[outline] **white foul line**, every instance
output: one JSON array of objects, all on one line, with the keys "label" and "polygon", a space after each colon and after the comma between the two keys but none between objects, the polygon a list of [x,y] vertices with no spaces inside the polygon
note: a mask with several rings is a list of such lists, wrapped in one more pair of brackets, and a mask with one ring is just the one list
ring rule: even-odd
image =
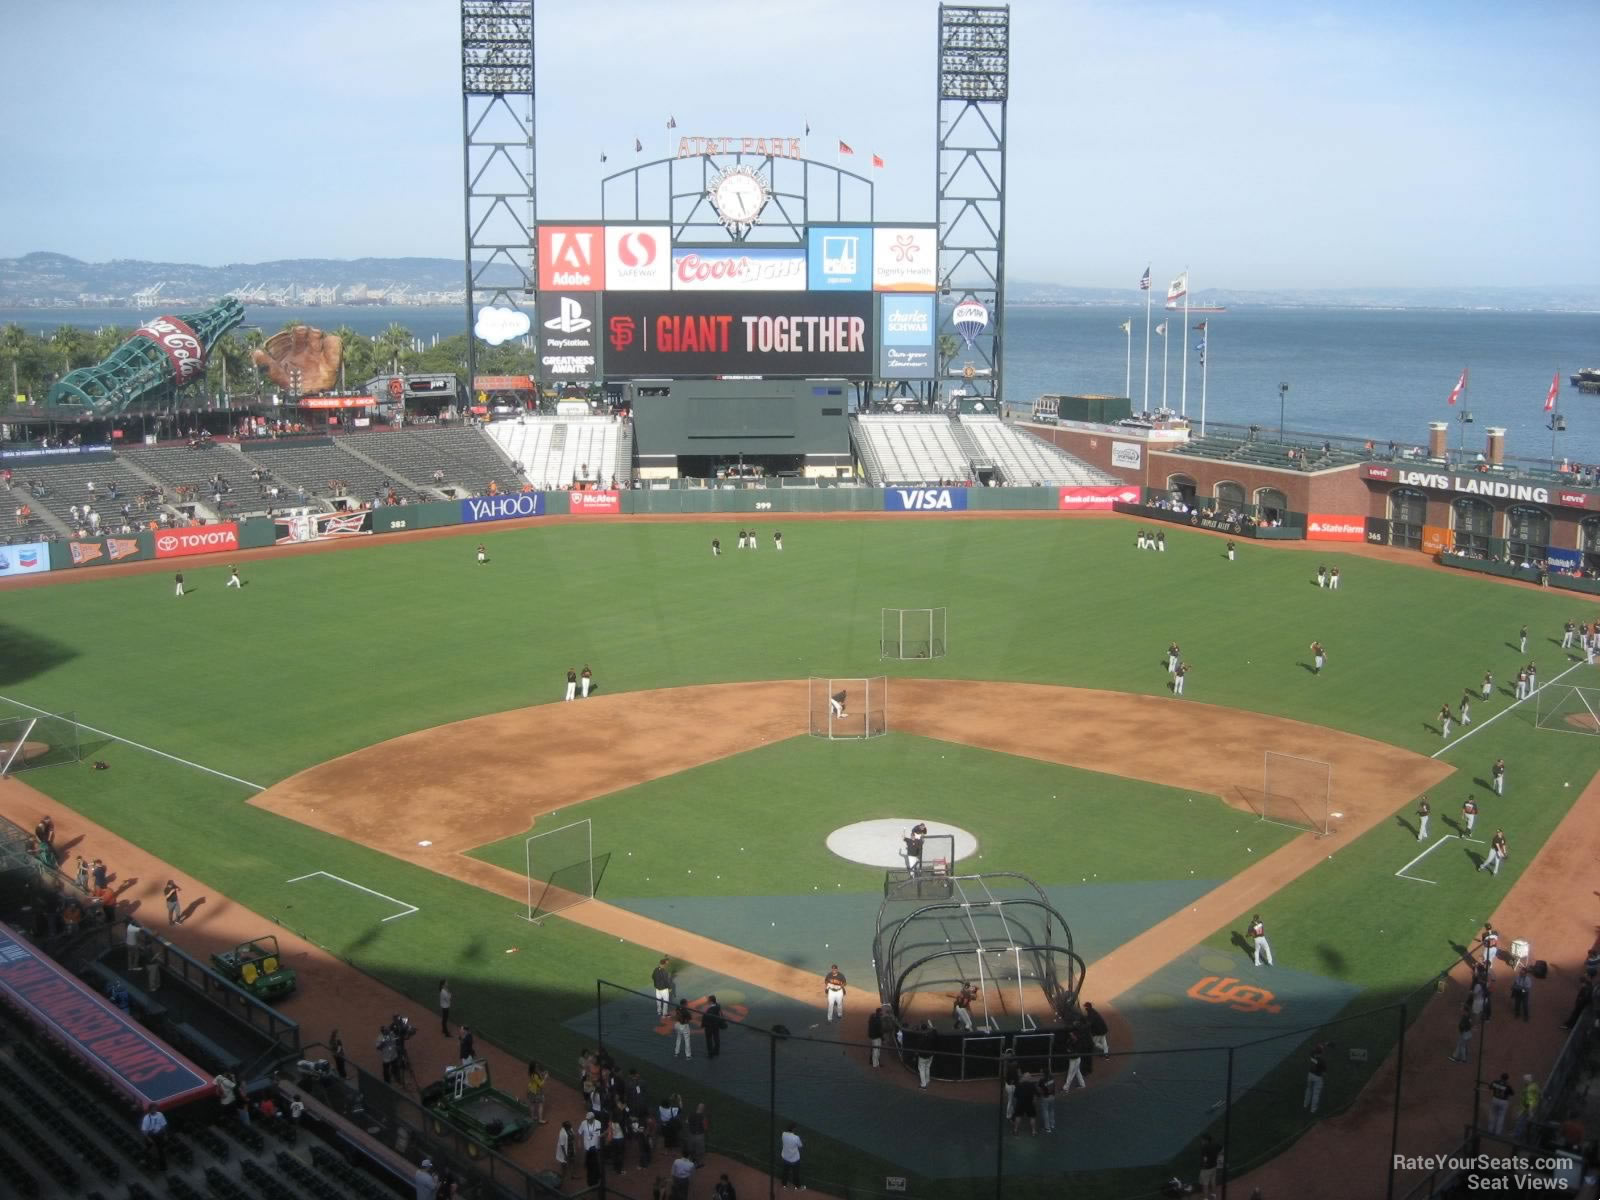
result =
[{"label": "white foul line", "polygon": [[1544,688],[1558,682],[1573,671],[1587,664],[1580,659],[1555,677],[1541,684],[1523,700],[1515,700],[1508,706],[1485,721],[1474,725],[1469,730],[1429,756],[1434,759],[1454,748],[1478,731],[1506,715],[1526,700],[1531,698]]},{"label": "white foul line", "polygon": [[381,919],[385,922],[411,915],[420,910],[417,906],[408,904],[395,898],[321,870],[287,880],[290,884],[319,876],[334,880],[348,886],[386,900],[407,910]]},{"label": "white foul line", "polygon": [[[74,720],[74,724],[79,728],[112,740],[156,755],[172,761],[259,791],[267,790],[263,786],[168,753],[147,745],[136,742]],[[0,700],[45,716],[61,716],[1,695]]]},{"label": "white foul line", "polygon": [[1395,876],[1413,881],[1436,885],[1437,881],[1430,880],[1405,874],[1414,865],[1447,841],[1459,839],[1457,834],[1447,834],[1442,836],[1433,844],[1395,872]]}]

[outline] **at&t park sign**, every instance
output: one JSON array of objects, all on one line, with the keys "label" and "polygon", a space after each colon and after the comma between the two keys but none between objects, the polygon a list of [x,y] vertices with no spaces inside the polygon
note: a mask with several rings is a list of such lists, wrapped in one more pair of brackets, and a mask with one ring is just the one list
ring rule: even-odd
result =
[{"label": "at&t park sign", "polygon": [[1390,482],[1413,487],[1462,494],[1584,509],[1600,507],[1600,498],[1589,492],[1564,489],[1553,489],[1544,485],[1515,483],[1487,476],[1411,470],[1399,467],[1369,464],[1363,468],[1363,476],[1369,480]]},{"label": "at&t park sign", "polygon": [[789,137],[680,137],[677,152],[678,159],[710,155],[737,154],[749,154],[802,159],[802,139]]}]

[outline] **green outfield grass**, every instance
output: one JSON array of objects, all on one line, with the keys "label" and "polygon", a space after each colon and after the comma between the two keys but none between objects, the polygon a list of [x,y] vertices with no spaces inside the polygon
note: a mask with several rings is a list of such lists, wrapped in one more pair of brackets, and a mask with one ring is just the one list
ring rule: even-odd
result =
[{"label": "green outfield grass", "polygon": [[[1227,563],[1220,539],[1169,529],[1166,554],[1136,552],[1130,522],[932,520],[783,523],[786,551],[708,555],[712,535],[732,545],[730,524],[568,524],[428,541],[374,540],[338,553],[249,562],[243,592],[225,592],[226,565],[184,567],[193,594],[178,601],[166,575],[108,576],[68,586],[0,592],[0,647],[26,647],[0,664],[0,693],[264,785],[338,754],[446,721],[558,699],[566,666],[587,661],[607,693],[703,682],[877,673],[1020,680],[1158,694],[1166,687],[1161,653],[1176,638],[1192,667],[1190,699],[1289,716],[1431,753],[1441,748],[1432,715],[1492,669],[1503,684],[1522,661],[1514,635],[1527,622],[1545,681],[1565,665],[1552,640],[1587,600],[1359,557],[1241,545],[1239,562]],[[590,1004],[595,976],[643,983],[652,954],[556,920],[530,928],[520,906],[243,805],[249,789],[119,744],[92,740],[84,755],[111,763],[109,773],[63,766],[28,774],[28,782],[263,914],[277,917],[426,1005],[443,973],[483,1034],[517,1052],[565,1061],[576,1039],[558,1025]],[[1069,876],[1080,829],[1046,819],[1070,779],[1074,805],[1117,821],[1129,837],[1106,837],[1098,872],[1114,880],[1180,876],[1200,838],[1214,874],[1240,863],[1233,827],[1166,790],[896,735],[875,746],[831,747],[801,739],[588,803],[598,829],[628,821],[652,853],[693,861],[705,827],[662,815],[714,795],[719,821],[774,839],[832,882],[866,889],[865,872],[827,857],[819,837],[851,815],[915,811],[958,822],[1047,881]],[[1455,842],[1418,865],[1430,885],[1394,878],[1420,847],[1399,825],[1379,827],[1280,893],[1268,909],[1279,959],[1359,986],[1358,1007],[1412,994],[1479,927],[1600,764],[1600,739],[1535,732],[1528,708],[1486,724],[1509,703],[1500,693],[1474,713],[1480,732],[1443,758],[1459,770],[1433,794],[1436,830],[1472,790],[1483,806],[1479,830],[1506,827],[1513,856],[1498,878],[1475,873]],[[950,656],[934,664],[878,664],[879,607],[948,607]],[[323,870],[418,906],[417,914],[387,923],[364,895],[344,905],[324,881],[297,895],[289,878]],[[644,896],[655,883],[616,846],[605,886]],[[1473,783],[1498,755],[1510,763],[1510,794],[1501,802]],[[1283,1140],[1282,1113],[1233,1125],[1261,1148]],[[723,885],[746,894],[780,885],[735,865]],[[1318,559],[1342,569],[1340,593],[1313,586]],[[1313,638],[1330,651],[1320,678],[1303,668]],[[736,787],[753,764],[778,783]],[[1225,949],[1246,913],[1208,943]],[[488,544],[490,566],[471,561],[477,541]],[[1004,797],[974,816],[973,796]]]},{"label": "green outfield grass", "polygon": [[[742,896],[792,894],[801,880],[825,890],[882,891],[884,869],[851,863],[831,853],[823,842],[829,831],[857,821],[906,815],[960,826],[979,838],[979,857],[958,863],[961,872],[1018,870],[1045,885],[1079,883],[1088,875],[1102,883],[1187,878],[1199,867],[1202,878],[1227,877],[1291,839],[1295,832],[1228,808],[1216,797],[900,733],[855,746],[801,736],[569,807],[537,829],[591,817],[597,855],[609,854],[602,895],[637,898],[695,894]],[[526,866],[524,834],[481,847],[474,855],[521,874]],[[684,815],[697,813],[691,838],[681,830]],[[716,868],[687,879],[684,865]]]}]

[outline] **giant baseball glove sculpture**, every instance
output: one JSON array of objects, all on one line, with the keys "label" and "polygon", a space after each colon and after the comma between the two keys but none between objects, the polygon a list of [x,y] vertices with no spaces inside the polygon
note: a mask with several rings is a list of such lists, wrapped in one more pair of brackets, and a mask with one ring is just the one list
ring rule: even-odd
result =
[{"label": "giant baseball glove sculpture", "polygon": [[267,340],[261,349],[252,352],[252,361],[259,367],[265,368],[272,382],[287,390],[297,385],[290,371],[299,370],[298,389],[300,393],[314,393],[332,389],[338,380],[342,354],[342,341],[339,337],[305,325],[281,331]]}]

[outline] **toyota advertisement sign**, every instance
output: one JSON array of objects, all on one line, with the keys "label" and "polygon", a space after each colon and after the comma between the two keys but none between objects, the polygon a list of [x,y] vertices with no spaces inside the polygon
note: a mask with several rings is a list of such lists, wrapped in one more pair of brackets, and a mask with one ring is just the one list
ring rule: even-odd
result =
[{"label": "toyota advertisement sign", "polygon": [[667,291],[672,287],[672,260],[670,227],[665,225],[647,226],[612,226],[604,228],[604,277],[607,290],[630,291]]},{"label": "toyota advertisement sign", "polygon": [[239,550],[238,526],[235,521],[220,524],[157,532],[154,538],[155,554],[158,559],[164,559]]},{"label": "toyota advertisement sign", "polygon": [[594,293],[543,292],[538,296],[537,309],[539,324],[539,361],[541,377],[546,380],[584,381],[598,379],[601,371],[599,344],[600,331],[599,296]]},{"label": "toyota advertisement sign", "polygon": [[817,292],[772,294],[712,292],[694,295],[612,291],[604,296],[604,351],[608,378],[737,375],[864,378],[874,375],[873,297],[867,293]]},{"label": "toyota advertisement sign", "polygon": [[935,298],[931,295],[883,295],[881,299],[879,376],[886,379],[929,379],[935,376],[934,346],[935,336]]},{"label": "toyota advertisement sign", "polygon": [[807,287],[807,254],[802,248],[717,247],[713,248],[675,248],[672,253],[671,274],[673,290],[685,292],[780,291],[804,291]]},{"label": "toyota advertisement sign", "polygon": [[808,268],[810,289],[815,290],[872,291],[872,263],[873,243],[872,228],[863,226],[813,227],[808,230]]}]

